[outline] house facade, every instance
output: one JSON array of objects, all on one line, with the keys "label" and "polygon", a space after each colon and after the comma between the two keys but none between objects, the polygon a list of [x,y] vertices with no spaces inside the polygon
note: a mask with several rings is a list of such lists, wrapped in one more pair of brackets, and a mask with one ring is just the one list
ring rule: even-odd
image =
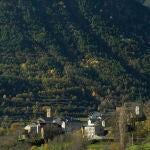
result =
[{"label": "house facade", "polygon": [[87,122],[87,124],[84,124],[82,127],[82,131],[83,137],[87,138],[88,139],[98,139],[102,137],[102,135],[103,137],[105,133],[104,128],[105,124],[103,119],[102,121],[99,117],[100,116],[95,116],[97,117],[92,117],[91,119],[91,116]]}]

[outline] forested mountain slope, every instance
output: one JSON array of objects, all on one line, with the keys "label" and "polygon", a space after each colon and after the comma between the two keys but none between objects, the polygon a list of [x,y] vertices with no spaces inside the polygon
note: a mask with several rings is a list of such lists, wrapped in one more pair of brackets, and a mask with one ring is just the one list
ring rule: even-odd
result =
[{"label": "forested mountain slope", "polygon": [[[53,99],[59,112],[63,108],[76,111],[76,109],[83,106],[89,109],[101,109],[112,107],[125,101],[144,101],[149,100],[149,80],[150,66],[149,62],[150,50],[150,9],[135,1],[127,0],[70,0],[31,0],[14,0],[1,0],[0,3],[0,88],[0,96],[3,100],[7,99],[11,103],[8,105],[18,105],[22,103],[32,106],[35,100],[41,103],[45,100],[46,102],[42,106],[48,105]],[[58,106],[62,99],[67,100],[67,105]],[[1,102],[2,109],[7,103]]]}]

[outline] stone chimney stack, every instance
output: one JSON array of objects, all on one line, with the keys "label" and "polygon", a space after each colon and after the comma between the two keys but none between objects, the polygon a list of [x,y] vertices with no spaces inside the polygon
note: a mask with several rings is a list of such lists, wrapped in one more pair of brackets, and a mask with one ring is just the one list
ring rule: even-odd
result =
[{"label": "stone chimney stack", "polygon": [[51,108],[48,108],[47,111],[47,118],[53,117],[52,116],[52,112]]}]

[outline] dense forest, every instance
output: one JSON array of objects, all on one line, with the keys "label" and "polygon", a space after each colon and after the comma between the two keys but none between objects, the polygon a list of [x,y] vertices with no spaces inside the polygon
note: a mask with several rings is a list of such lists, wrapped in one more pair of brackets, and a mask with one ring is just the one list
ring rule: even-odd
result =
[{"label": "dense forest", "polygon": [[76,0],[14,0],[1,0],[0,3],[0,115],[20,115],[25,113],[38,113],[43,112],[44,108],[51,105],[55,110],[55,114],[61,113],[63,115],[71,114],[80,116],[93,110],[108,111],[108,109],[112,109],[126,101],[139,101],[144,102],[150,99],[149,91],[150,59],[150,9],[142,5],[135,0]]}]

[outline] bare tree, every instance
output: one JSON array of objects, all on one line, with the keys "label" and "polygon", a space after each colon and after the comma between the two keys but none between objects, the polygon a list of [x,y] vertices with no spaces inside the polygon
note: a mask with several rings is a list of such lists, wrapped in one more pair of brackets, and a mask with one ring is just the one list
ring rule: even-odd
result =
[{"label": "bare tree", "polygon": [[125,150],[125,143],[126,135],[125,137],[126,127],[126,117],[125,106],[122,106],[121,110],[120,111],[119,122],[119,126],[120,140],[120,144],[121,150]]}]

